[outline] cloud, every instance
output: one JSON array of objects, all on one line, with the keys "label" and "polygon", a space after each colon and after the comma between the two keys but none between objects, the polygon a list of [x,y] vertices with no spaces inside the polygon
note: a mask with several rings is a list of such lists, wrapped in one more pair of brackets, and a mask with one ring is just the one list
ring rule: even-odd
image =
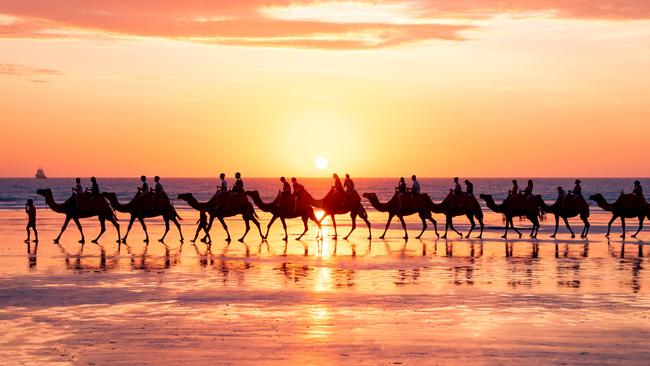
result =
[{"label": "cloud", "polygon": [[0,63],[0,76],[18,77],[24,79],[37,83],[44,83],[49,82],[45,78],[52,76],[60,76],[65,74],[58,70],[53,69],[36,67],[27,65],[18,64]]},{"label": "cloud", "polygon": [[344,2],[293,0],[148,0],[126,1],[84,0],[0,0],[0,37],[13,38],[105,37],[110,36],[156,37],[214,44],[332,49],[368,49],[395,46],[411,43],[438,40],[462,40],[464,31],[474,29],[471,23],[472,19],[505,14],[524,16],[531,13],[543,13],[549,16],[582,19],[608,19],[617,20],[650,18],[650,0],[479,0],[427,1],[423,0],[353,1]]}]

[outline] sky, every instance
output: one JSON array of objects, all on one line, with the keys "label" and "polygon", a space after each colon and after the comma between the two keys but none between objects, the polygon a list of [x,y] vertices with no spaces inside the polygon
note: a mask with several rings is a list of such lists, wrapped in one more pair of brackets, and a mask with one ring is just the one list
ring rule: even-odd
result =
[{"label": "sky", "polygon": [[146,175],[205,177],[240,171],[246,176],[327,176],[333,172],[372,177],[408,176],[525,177],[650,177],[650,2],[646,0],[469,0],[447,1],[399,0],[378,1],[156,0],[125,1],[81,0],[0,0],[0,176],[32,176],[39,165],[51,176],[133,176]]}]

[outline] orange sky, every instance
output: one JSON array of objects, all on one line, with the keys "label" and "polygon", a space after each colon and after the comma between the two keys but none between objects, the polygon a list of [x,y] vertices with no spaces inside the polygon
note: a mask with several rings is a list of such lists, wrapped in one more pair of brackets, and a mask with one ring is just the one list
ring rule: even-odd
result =
[{"label": "orange sky", "polygon": [[[423,176],[650,176],[648,145],[650,133],[650,3],[646,0],[573,0],[357,1],[353,2],[148,0],[134,1],[72,0],[0,0],[0,103],[2,134],[0,149],[0,176],[30,176],[40,164],[53,176],[136,176],[141,174],[171,176],[213,176],[220,171],[241,170],[246,176],[320,176],[335,170],[359,176],[388,176],[416,174]],[[314,159],[322,154],[331,164],[325,172],[314,167]]]}]

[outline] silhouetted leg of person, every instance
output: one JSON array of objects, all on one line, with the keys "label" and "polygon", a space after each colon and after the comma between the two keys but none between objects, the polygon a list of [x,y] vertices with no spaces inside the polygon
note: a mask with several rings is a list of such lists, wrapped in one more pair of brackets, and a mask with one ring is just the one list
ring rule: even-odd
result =
[{"label": "silhouetted leg of person", "polygon": [[390,213],[386,224],[385,225],[385,229],[383,233],[380,237],[380,239],[384,239],[386,233],[389,227],[394,215]]},{"label": "silhouetted leg of person", "polygon": [[30,225],[26,226],[27,236],[26,240],[23,242],[28,243],[30,242],[30,237],[31,233],[30,230],[30,226],[28,226]]},{"label": "silhouetted leg of person", "polygon": [[223,217],[219,216],[216,218],[218,219],[227,235],[226,241],[229,242],[231,241],[231,237],[226,223],[225,222]]},{"label": "silhouetted leg of person", "polygon": [[60,238],[67,227],[69,222],[71,219],[71,217],[67,216],[66,217],[66,218],[58,236],[55,238],[53,242],[58,245]]},{"label": "silhouetted leg of person", "polygon": [[571,237],[574,238],[575,238],[575,235],[571,228],[567,218],[565,217],[563,217],[564,222],[567,228],[571,234]]},{"label": "silhouetted leg of person", "polygon": [[74,217],[73,220],[75,223],[81,235],[81,240],[78,242],[82,244],[85,243],[85,238],[82,227],[80,223],[78,218]]},{"label": "silhouetted leg of person", "polygon": [[100,231],[98,235],[95,239],[90,242],[94,243],[97,243],[100,238],[106,230],[105,225],[105,218],[100,216],[98,217],[100,224]]},{"label": "silhouetted leg of person", "polygon": [[632,236],[632,238],[636,238],[639,232],[643,229],[644,217],[645,216],[639,216],[639,226],[637,231]]},{"label": "silhouetted leg of person", "polygon": [[356,221],[357,215],[356,211],[352,210],[350,215],[351,219],[351,229],[349,233],[344,237],[344,240],[347,240],[352,233],[356,228]]},{"label": "silhouetted leg of person", "polygon": [[34,235],[34,239],[33,241],[34,243],[38,243],[39,239],[38,238],[38,234],[36,226],[33,226]]}]

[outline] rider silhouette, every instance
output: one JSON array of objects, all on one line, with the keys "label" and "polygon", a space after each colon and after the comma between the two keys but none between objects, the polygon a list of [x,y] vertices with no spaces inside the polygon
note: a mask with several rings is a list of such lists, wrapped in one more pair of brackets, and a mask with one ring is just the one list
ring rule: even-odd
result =
[{"label": "rider silhouette", "polygon": [[473,196],[473,182],[472,184],[469,180],[465,180],[466,188],[466,193]]},{"label": "rider silhouette", "polygon": [[100,190],[96,179],[94,176],[90,178],[91,184],[90,192],[93,197],[95,197],[99,196],[100,192]]},{"label": "rider silhouette", "polygon": [[81,179],[77,177],[75,180],[76,184],[75,183],[75,187],[72,188],[73,194],[73,195],[77,196],[82,194],[84,192],[81,183]]},{"label": "rider silhouette", "polygon": [[513,185],[508,195],[509,196],[513,196],[519,193],[518,184],[516,179],[513,179],[512,182]]},{"label": "rider silhouette", "polygon": [[350,177],[349,173],[345,175],[344,186],[346,192],[350,192],[354,190],[355,188],[354,183]]},{"label": "rider silhouette", "polygon": [[149,193],[149,187],[146,181],[146,176],[142,175],[140,178],[140,179],[142,183],[140,187],[138,187],[138,194],[143,195],[147,193]]},{"label": "rider silhouette", "polygon": [[568,193],[573,194],[573,195],[582,197],[581,188],[581,180],[577,179],[575,181],[575,185],[573,189],[574,190],[569,190]]},{"label": "rider silhouette", "polygon": [[457,195],[461,195],[462,193],[462,188],[459,182],[459,178],[457,177],[456,177],[452,180],[454,180],[454,188],[451,192]]},{"label": "rider silhouette", "polygon": [[220,173],[219,177],[220,179],[220,184],[217,188],[217,194],[223,194],[227,192],[228,191],[227,186],[227,182],[225,179],[225,173]]},{"label": "rider silhouette", "polygon": [[297,179],[294,177],[292,177],[291,180],[293,188],[294,202],[294,211],[297,211],[298,200],[300,199],[302,194],[305,190],[304,186],[302,184],[298,183]]},{"label": "rider silhouette", "polygon": [[420,184],[417,180],[416,175],[412,175],[411,179],[413,183],[411,188],[410,191],[414,196],[416,196],[420,194]]},{"label": "rider silhouette", "polygon": [[232,190],[231,192],[234,193],[240,193],[244,192],[244,184],[242,179],[241,178],[241,174],[240,172],[236,172],[235,176],[236,180]]}]

